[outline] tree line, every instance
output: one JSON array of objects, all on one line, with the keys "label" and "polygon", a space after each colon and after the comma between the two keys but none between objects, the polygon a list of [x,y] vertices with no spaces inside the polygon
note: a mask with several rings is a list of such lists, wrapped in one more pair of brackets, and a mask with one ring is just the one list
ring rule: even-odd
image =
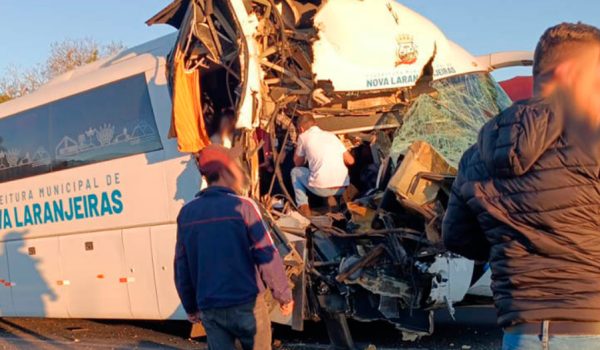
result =
[{"label": "tree line", "polygon": [[44,62],[28,68],[24,68],[12,65],[6,68],[0,77],[0,103],[25,95],[34,91],[43,85],[56,77],[83,65],[91,63],[100,59],[114,54],[124,49],[124,45],[119,42],[114,42],[107,44],[100,44],[95,39],[89,38],[83,38],[81,39],[67,39],[55,42],[50,45],[50,53],[48,57]]}]

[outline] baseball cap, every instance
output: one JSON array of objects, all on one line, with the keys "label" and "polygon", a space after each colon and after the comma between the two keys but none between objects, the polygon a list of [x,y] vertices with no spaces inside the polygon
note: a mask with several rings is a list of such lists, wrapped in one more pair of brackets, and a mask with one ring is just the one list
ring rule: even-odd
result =
[{"label": "baseball cap", "polygon": [[220,145],[213,144],[206,147],[201,151],[199,152],[197,160],[199,170],[202,175],[207,176],[220,173],[224,170],[231,170],[235,165],[235,159],[230,150]]}]

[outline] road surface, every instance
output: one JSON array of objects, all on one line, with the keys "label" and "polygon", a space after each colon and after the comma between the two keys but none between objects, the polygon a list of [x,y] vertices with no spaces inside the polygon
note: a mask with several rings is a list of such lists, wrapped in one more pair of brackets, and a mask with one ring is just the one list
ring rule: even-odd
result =
[{"label": "road surface", "polygon": [[[58,319],[6,318],[0,320],[0,349],[183,349],[207,349],[203,339],[192,340],[188,339],[190,325],[180,321],[122,321]],[[417,342],[403,342],[398,331],[385,323],[352,323],[351,328],[356,341],[362,349],[424,349],[439,350],[443,349],[488,350],[501,348],[501,331],[495,324],[495,314],[493,309],[485,307],[468,307],[457,310],[457,322],[451,321],[445,312],[437,314],[436,330],[433,336],[425,338]],[[296,350],[327,349],[327,336],[322,324],[307,323],[306,331],[300,333],[292,331],[285,327],[276,326],[274,330],[274,339],[281,350]]]}]

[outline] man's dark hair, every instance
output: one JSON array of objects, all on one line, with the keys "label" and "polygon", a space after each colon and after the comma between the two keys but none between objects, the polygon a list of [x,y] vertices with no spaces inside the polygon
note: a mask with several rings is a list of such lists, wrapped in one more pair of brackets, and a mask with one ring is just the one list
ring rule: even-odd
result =
[{"label": "man's dark hair", "polygon": [[207,184],[211,185],[216,182],[219,181],[220,177],[220,174],[217,172],[212,172],[205,175],[204,176],[207,182]]},{"label": "man's dark hair", "polygon": [[226,107],[226,108],[221,109],[220,114],[220,118],[224,118],[234,120],[235,118],[235,111],[234,109],[230,107]]},{"label": "man's dark hair", "polygon": [[534,56],[533,73],[534,78],[545,72],[556,67],[556,65],[572,55],[574,47],[594,43],[600,44],[600,29],[580,22],[576,23],[567,23],[563,22],[546,30],[541,37],[536,47]]},{"label": "man's dark hair", "polygon": [[297,127],[301,127],[305,130],[306,130],[311,127],[311,126],[316,125],[316,121],[312,114],[304,114],[299,117],[297,123]]}]

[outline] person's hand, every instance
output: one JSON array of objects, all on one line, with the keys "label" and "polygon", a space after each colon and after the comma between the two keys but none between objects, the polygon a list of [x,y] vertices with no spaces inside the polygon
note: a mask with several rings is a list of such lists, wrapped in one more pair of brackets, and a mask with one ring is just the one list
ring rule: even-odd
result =
[{"label": "person's hand", "polygon": [[187,314],[188,321],[191,323],[200,323],[201,321],[201,315],[199,311],[198,312],[190,314]]},{"label": "person's hand", "polygon": [[287,303],[283,304],[280,304],[280,311],[283,316],[288,316],[292,314],[293,309],[294,305],[294,301],[292,300]]}]

